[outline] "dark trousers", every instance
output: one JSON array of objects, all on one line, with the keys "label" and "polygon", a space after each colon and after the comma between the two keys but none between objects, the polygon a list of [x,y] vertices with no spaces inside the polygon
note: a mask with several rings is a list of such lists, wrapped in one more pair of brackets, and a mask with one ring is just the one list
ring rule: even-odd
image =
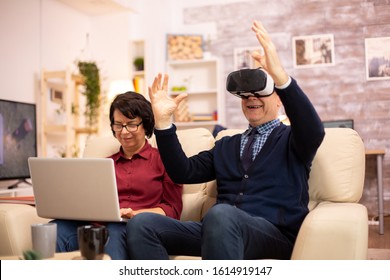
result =
[{"label": "dark trousers", "polygon": [[161,215],[150,213],[144,213],[137,215],[127,223],[127,245],[130,259],[168,259],[170,255],[183,255],[202,256],[202,259],[236,260],[243,259],[289,259],[294,245],[271,223],[260,217],[254,217],[233,206],[225,204],[217,204],[211,208],[201,222],[180,221]]}]

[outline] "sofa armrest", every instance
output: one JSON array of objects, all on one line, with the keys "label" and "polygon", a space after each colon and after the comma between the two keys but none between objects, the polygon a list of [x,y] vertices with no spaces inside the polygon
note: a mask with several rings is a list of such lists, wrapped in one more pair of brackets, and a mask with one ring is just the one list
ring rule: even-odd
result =
[{"label": "sofa armrest", "polygon": [[322,202],[310,212],[305,219],[300,229],[292,254],[292,259],[308,259],[317,260],[321,259],[325,260],[334,259],[367,259],[368,247],[368,218],[366,206],[356,203],[342,203]]},{"label": "sofa armrest", "polygon": [[14,204],[2,203],[0,206],[0,256],[9,256],[22,255],[23,251],[27,250],[32,248],[31,235],[31,224],[38,223],[45,223],[50,220],[38,217],[36,211],[35,207],[29,205],[19,204]]}]

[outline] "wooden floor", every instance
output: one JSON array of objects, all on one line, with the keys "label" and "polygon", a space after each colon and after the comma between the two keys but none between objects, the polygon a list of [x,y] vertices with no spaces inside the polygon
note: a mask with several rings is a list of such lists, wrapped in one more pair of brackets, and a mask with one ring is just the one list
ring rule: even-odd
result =
[{"label": "wooden floor", "polygon": [[369,233],[368,248],[390,249],[390,216],[386,216],[384,219],[384,234],[382,235],[379,234],[379,225],[370,225],[369,228]]}]

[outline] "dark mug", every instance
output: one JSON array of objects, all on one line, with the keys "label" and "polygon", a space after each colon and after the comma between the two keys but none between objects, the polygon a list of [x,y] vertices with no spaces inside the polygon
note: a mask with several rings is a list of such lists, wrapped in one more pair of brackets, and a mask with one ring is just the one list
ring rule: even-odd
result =
[{"label": "dark mug", "polygon": [[79,247],[81,255],[84,259],[91,260],[103,259],[104,253],[104,248],[108,240],[109,236],[108,230],[105,226],[91,225],[87,225],[78,227],[78,239]]}]

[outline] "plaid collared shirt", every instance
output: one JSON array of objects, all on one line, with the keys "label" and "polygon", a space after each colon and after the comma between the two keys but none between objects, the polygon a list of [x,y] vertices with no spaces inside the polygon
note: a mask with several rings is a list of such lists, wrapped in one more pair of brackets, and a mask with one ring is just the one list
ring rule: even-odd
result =
[{"label": "plaid collared shirt", "polygon": [[249,127],[241,136],[240,157],[242,157],[243,151],[246,144],[248,140],[248,136],[252,129],[257,129],[257,133],[258,132],[255,136],[253,147],[253,151],[252,160],[256,157],[265,143],[269,135],[270,135],[274,128],[280,125],[280,119],[276,119],[271,121],[264,124],[258,126],[254,128],[250,126]]}]

